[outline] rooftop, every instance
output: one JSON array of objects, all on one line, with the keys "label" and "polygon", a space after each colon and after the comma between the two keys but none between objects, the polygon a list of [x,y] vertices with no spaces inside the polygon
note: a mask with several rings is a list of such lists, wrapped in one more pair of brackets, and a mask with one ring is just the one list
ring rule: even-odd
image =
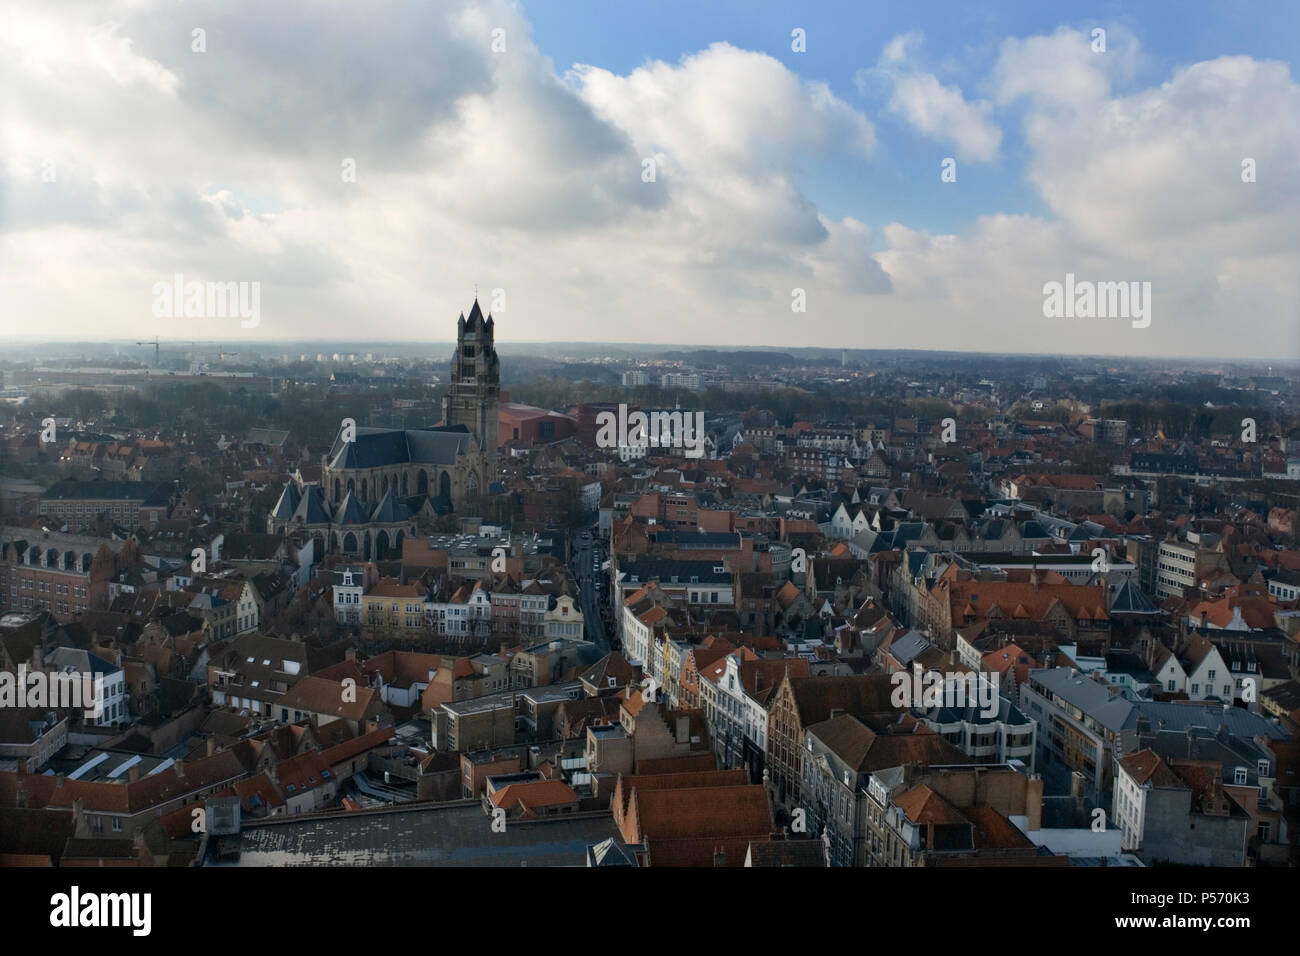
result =
[{"label": "rooftop", "polygon": [[585,866],[588,846],[612,839],[620,847],[624,844],[609,813],[580,813],[511,822],[504,832],[493,832],[478,800],[388,811],[304,816],[245,826],[239,837],[239,866],[451,866],[470,867]]}]

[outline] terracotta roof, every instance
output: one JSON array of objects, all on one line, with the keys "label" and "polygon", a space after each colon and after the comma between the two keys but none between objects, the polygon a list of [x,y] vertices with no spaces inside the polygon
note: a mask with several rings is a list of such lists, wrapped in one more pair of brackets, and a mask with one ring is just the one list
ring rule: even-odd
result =
[{"label": "terracotta roof", "polygon": [[391,578],[384,578],[375,584],[370,591],[366,593],[365,597],[388,598],[394,597],[403,598],[423,598],[423,592],[417,583],[403,585]]},{"label": "terracotta roof", "polygon": [[[772,826],[767,794],[761,785],[641,791],[634,792],[629,808],[629,829],[637,838],[631,841],[649,843],[652,865],[713,865],[713,852],[708,846],[709,841],[738,838],[744,842],[736,851],[743,854],[749,842],[767,840]],[[734,865],[743,865],[743,856],[729,860]]]},{"label": "terracotta roof", "polygon": [[442,655],[391,650],[364,661],[363,670],[366,674],[377,673],[383,678],[384,683],[400,687],[409,687],[416,683],[426,683],[430,681],[429,672],[441,667]]},{"label": "terracotta roof", "polygon": [[519,808],[526,816],[530,811],[551,806],[575,805],[580,801],[577,793],[567,784],[558,780],[542,780],[508,785],[490,796],[490,800],[495,806],[508,810]]},{"label": "terracotta roof", "polygon": [[1005,816],[991,807],[985,806],[965,807],[961,812],[974,826],[973,836],[975,849],[1034,849],[1034,843]]},{"label": "terracotta roof", "polygon": [[199,790],[209,789],[245,776],[246,770],[234,750],[223,750],[211,756],[188,762],[184,768],[184,776],[178,775],[175,767],[141,778],[134,782],[87,781],[65,779],[60,783],[56,776],[0,774],[0,798],[6,806],[14,806],[13,798],[20,781],[28,797],[28,806],[35,808],[44,807],[71,808],[75,800],[81,799],[86,810],[132,815]]},{"label": "terracotta roof", "polygon": [[897,709],[891,701],[894,686],[890,676],[886,674],[840,676],[790,677],[790,684],[801,726],[805,727],[830,719],[832,710],[837,710],[860,717],[882,714],[896,715]]},{"label": "terracotta roof", "polygon": [[1108,620],[1105,585],[1077,585],[1040,582],[1037,587],[1028,582],[972,581],[952,581],[949,586],[949,600],[953,610],[954,624],[964,624],[967,613],[976,617],[988,616],[997,611],[1006,616],[1043,620],[1058,601],[1069,616],[1077,620]]},{"label": "terracotta roof", "polygon": [[636,762],[635,772],[637,777],[650,777],[656,775],[670,774],[677,775],[694,771],[713,771],[716,767],[716,759],[711,752],[699,752],[680,756],[644,759]]},{"label": "terracotta roof", "polygon": [[284,793],[291,796],[327,783],[332,777],[331,766],[322,753],[314,751],[310,751],[281,763],[274,769],[280,786]]},{"label": "terracotta roof", "polygon": [[[718,770],[711,768],[691,771],[675,771],[659,773],[641,773],[630,775],[621,775],[616,783],[611,807],[616,821],[621,823],[628,811],[633,791],[638,790],[644,791],[672,789],[697,789],[740,785],[747,782],[747,773],[742,769]],[[711,753],[706,755],[712,760]]]},{"label": "terracotta roof", "polygon": [[806,733],[811,734],[849,766],[859,773],[877,771],[912,763],[929,765],[974,763],[972,759],[936,733],[877,734],[854,716],[845,714],[805,728]]},{"label": "terracotta roof", "polygon": [[358,720],[364,717],[375,695],[374,691],[364,686],[355,686],[355,701],[344,701],[344,684],[308,675],[295,683],[280,699],[276,705],[281,708],[315,714],[324,714],[347,719]]},{"label": "terracotta roof", "polygon": [[1143,786],[1150,782],[1155,787],[1163,789],[1185,789],[1186,785],[1171,771],[1158,754],[1148,748],[1119,758],[1120,765],[1138,786]]},{"label": "terracotta roof", "polygon": [[946,799],[926,785],[921,784],[896,796],[893,801],[904,813],[909,821],[917,824],[946,825],[969,823],[969,820]]},{"label": "terracotta roof", "polygon": [[329,766],[335,766],[360,754],[385,744],[397,737],[394,728],[390,726],[375,730],[327,749],[322,753]]}]

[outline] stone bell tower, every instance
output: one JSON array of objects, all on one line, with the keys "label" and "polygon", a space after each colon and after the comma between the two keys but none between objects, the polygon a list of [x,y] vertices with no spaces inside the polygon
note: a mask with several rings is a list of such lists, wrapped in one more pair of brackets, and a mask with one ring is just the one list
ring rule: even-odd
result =
[{"label": "stone bell tower", "polygon": [[490,473],[484,478],[489,482],[497,479],[498,429],[499,361],[494,345],[494,322],[491,316],[484,317],[476,297],[468,318],[462,314],[458,321],[457,348],[452,358],[449,390],[443,399],[443,425],[465,425],[475,437],[490,463]]}]

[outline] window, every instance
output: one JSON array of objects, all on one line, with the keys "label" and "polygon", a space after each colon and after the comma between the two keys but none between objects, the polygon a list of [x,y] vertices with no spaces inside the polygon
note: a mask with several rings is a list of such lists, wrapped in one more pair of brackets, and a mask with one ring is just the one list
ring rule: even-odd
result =
[{"label": "window", "polygon": [[1245,785],[1247,782],[1247,769],[1243,767],[1237,767],[1234,771],[1234,785]]}]

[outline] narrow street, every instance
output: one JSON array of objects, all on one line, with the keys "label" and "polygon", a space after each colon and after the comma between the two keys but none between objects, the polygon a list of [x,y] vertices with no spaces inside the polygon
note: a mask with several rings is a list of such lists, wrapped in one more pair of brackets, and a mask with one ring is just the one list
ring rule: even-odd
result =
[{"label": "narrow street", "polygon": [[601,614],[609,610],[609,583],[607,572],[599,568],[608,557],[596,537],[594,526],[578,534],[574,549],[571,569],[579,586],[581,610],[584,616],[586,638],[594,642],[605,652],[611,649],[612,634]]}]

